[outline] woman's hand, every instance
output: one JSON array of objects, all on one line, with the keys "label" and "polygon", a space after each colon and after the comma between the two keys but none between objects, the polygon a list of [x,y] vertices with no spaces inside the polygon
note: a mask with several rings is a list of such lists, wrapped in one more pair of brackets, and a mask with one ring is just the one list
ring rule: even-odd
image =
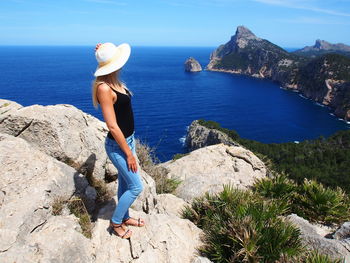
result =
[{"label": "woman's hand", "polygon": [[103,44],[99,43],[95,46],[95,51]]},{"label": "woman's hand", "polygon": [[137,164],[135,156],[132,154],[128,156],[127,157],[127,161],[128,169],[130,172],[130,168],[132,172],[136,173],[137,171]]}]

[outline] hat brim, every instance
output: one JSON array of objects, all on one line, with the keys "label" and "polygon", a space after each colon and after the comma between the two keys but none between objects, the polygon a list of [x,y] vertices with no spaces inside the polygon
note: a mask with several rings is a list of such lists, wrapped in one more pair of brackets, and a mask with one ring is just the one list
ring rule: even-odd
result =
[{"label": "hat brim", "polygon": [[116,47],[120,50],[120,57],[116,60],[102,67],[98,66],[94,74],[95,78],[96,77],[109,74],[123,67],[128,60],[130,56],[131,50],[130,45],[126,43],[124,43]]}]

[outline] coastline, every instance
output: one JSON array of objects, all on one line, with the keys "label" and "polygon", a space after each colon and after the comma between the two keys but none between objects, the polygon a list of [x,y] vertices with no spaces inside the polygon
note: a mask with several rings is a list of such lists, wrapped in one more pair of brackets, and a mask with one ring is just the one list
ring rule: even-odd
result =
[{"label": "coastline", "polygon": [[277,80],[273,80],[265,77],[260,74],[251,74],[253,75],[247,74],[242,72],[242,70],[232,70],[218,69],[214,69],[206,67],[205,70],[209,71],[225,73],[237,75],[245,76],[257,79],[262,79],[277,83],[277,84],[281,86],[278,88],[285,90],[294,92],[304,99],[306,99],[312,101],[318,106],[322,107],[326,107],[330,112],[331,115],[335,116],[339,120],[344,122],[348,124],[350,124],[350,120],[346,120],[343,116],[336,113],[336,109],[330,106],[329,104],[321,103],[318,101],[306,96],[300,91],[297,85],[287,85]]}]

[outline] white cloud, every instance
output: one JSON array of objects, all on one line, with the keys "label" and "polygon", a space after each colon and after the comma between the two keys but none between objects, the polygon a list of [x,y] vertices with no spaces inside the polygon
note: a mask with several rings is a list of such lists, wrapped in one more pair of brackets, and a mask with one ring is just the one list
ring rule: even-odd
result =
[{"label": "white cloud", "polygon": [[338,16],[343,16],[350,17],[350,13],[336,11],[336,10],[322,8],[316,7],[318,6],[310,5],[309,3],[314,1],[300,0],[253,0],[251,1],[262,3],[264,4],[275,5],[290,8],[307,10],[315,12],[321,13]]}]

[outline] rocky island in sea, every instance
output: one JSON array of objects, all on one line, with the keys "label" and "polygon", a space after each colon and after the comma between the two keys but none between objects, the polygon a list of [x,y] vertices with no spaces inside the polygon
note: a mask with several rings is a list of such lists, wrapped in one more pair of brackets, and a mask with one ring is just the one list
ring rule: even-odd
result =
[{"label": "rocky island in sea", "polygon": [[198,72],[202,71],[202,68],[198,61],[192,57],[191,57],[187,59],[184,64],[185,70],[185,71],[190,72]]},{"label": "rocky island in sea", "polygon": [[324,41],[316,41],[314,48],[307,47],[301,50],[294,52],[289,52],[265,39],[259,38],[247,28],[243,26],[238,26],[235,33],[227,43],[218,47],[210,56],[210,62],[207,66],[208,70],[248,75],[253,77],[269,79],[280,84],[282,88],[295,90],[299,92],[304,96],[317,102],[328,106],[333,110],[335,115],[345,120],[350,120],[350,58],[346,55],[350,47],[343,44],[328,44]]},{"label": "rocky island in sea", "polygon": [[[194,120],[190,126],[186,140],[190,151],[165,163],[153,164],[146,146],[137,141],[137,153],[144,190],[130,209],[131,216],[145,218],[145,227],[133,229],[133,234],[130,240],[121,239],[108,233],[107,228],[116,204],[117,172],[105,152],[103,143],[108,131],[105,123],[69,104],[23,106],[13,101],[0,99],[0,161],[1,165],[0,182],[0,261],[5,263],[22,262],[65,262],[104,263],[110,262],[159,263],[205,263],[216,262],[217,255],[230,258],[237,257],[237,262],[243,262],[247,254],[243,251],[244,245],[238,240],[255,241],[254,253],[249,255],[257,259],[263,257],[265,262],[275,262],[275,259],[296,257],[302,262],[315,262],[310,260],[314,258],[325,258],[350,260],[349,223],[349,201],[343,191],[324,188],[316,182],[306,181],[299,185],[282,176],[275,180],[268,160],[245,147],[247,140],[240,139],[236,133],[221,128],[212,122]],[[349,146],[345,136],[335,138],[336,143],[344,143],[344,153]],[[303,198],[309,194],[316,198]],[[229,250],[223,251],[222,246]]]}]

